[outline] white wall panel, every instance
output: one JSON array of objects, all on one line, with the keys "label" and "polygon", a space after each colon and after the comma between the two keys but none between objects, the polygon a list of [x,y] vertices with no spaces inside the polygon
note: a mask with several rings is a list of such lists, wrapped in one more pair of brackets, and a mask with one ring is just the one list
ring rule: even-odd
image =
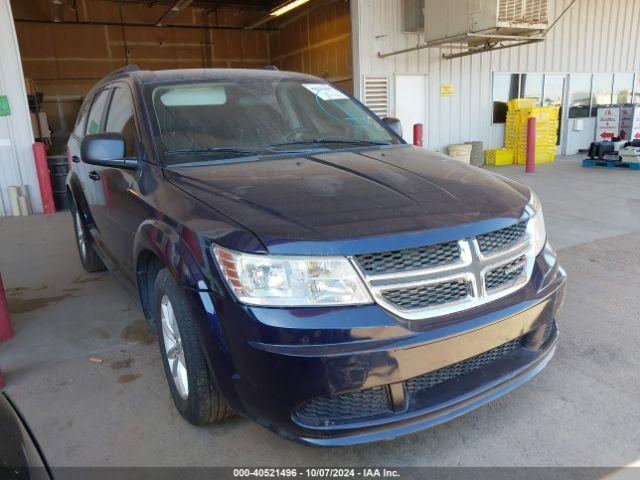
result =
[{"label": "white wall panel", "polygon": [[[453,50],[427,49],[382,59],[376,54],[411,47],[422,41],[422,35],[402,33],[402,0],[352,0],[352,20],[357,26],[358,41],[354,41],[355,75],[429,74],[428,119],[425,128],[428,148],[444,150],[448,144],[472,140],[483,140],[486,149],[503,145],[504,126],[491,124],[491,82],[493,72],[514,72],[569,73],[592,72],[640,72],[640,27],[640,0],[579,0],[550,32],[544,43],[501,50],[453,60],[442,60],[442,53],[453,53]],[[569,5],[571,0],[550,0],[550,17],[552,21]],[[454,84],[455,90],[454,97],[440,97],[439,86],[446,83]],[[392,95],[390,107],[392,115],[394,107]]]},{"label": "white wall panel", "polygon": [[0,118],[0,216],[11,214],[8,197],[7,187],[14,185],[28,185],[31,203],[34,211],[41,212],[42,208],[32,152],[33,138],[18,46],[9,0],[0,0],[0,95],[6,95],[9,101],[11,114]]}]

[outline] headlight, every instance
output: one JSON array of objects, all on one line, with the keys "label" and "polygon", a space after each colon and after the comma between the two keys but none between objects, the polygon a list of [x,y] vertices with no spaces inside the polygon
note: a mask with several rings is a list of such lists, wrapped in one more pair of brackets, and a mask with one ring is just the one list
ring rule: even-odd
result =
[{"label": "headlight", "polygon": [[533,249],[537,256],[543,249],[546,243],[546,231],[542,208],[540,201],[537,195],[532,190],[531,195],[531,199],[527,207],[531,216],[527,226],[527,230],[532,240]]},{"label": "headlight", "polygon": [[215,258],[228,285],[242,303],[253,305],[272,306],[309,306],[354,305],[373,303],[371,298],[351,263],[344,257],[318,257],[263,255],[242,253],[215,246],[213,250]]}]

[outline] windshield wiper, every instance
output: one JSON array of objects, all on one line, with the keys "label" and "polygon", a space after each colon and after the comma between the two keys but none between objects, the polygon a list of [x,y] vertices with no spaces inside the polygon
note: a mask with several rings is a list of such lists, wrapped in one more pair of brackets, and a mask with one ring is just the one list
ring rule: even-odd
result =
[{"label": "windshield wiper", "polygon": [[223,154],[255,154],[262,153],[266,151],[269,152],[268,149],[254,149],[235,147],[205,147],[201,148],[189,148],[174,150],[170,150],[165,153],[171,155],[194,154],[220,153]]},{"label": "windshield wiper", "polygon": [[344,138],[318,138],[318,139],[295,141],[282,143],[270,144],[269,147],[274,147],[294,145],[321,145],[332,144],[355,145],[361,145],[365,146],[372,145],[391,145],[387,142]]}]

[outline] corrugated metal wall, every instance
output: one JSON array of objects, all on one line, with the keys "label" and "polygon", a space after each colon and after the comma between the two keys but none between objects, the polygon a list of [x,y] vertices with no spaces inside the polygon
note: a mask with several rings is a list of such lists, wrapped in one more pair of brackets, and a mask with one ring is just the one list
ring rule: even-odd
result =
[{"label": "corrugated metal wall", "polygon": [[[534,72],[557,73],[592,72],[640,72],[640,0],[578,0],[550,33],[544,42],[534,45],[503,50],[451,60],[442,60],[442,53],[455,53],[444,49],[427,49],[382,59],[377,57],[378,52],[388,52],[414,46],[422,41],[422,35],[402,33],[402,0],[352,0],[352,15],[354,42],[354,61],[355,91],[362,93],[362,79],[364,75],[428,74],[428,119],[425,126],[428,148],[442,149],[449,144],[472,140],[482,140],[486,147],[497,147],[503,144],[504,127],[491,122],[492,72]],[[570,0],[550,0],[550,16],[552,21],[569,5]],[[441,84],[454,84],[455,95],[441,98],[439,89]],[[394,93],[392,87],[390,96],[392,114]]]}]

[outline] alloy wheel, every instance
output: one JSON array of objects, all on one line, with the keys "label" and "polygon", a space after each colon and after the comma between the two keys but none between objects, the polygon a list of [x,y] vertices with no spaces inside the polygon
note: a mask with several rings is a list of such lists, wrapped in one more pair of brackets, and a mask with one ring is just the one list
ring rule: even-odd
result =
[{"label": "alloy wheel", "polygon": [[189,389],[186,364],[182,342],[174,311],[171,302],[165,294],[161,301],[161,322],[164,344],[167,360],[173,381],[180,396],[184,399],[188,398]]}]

